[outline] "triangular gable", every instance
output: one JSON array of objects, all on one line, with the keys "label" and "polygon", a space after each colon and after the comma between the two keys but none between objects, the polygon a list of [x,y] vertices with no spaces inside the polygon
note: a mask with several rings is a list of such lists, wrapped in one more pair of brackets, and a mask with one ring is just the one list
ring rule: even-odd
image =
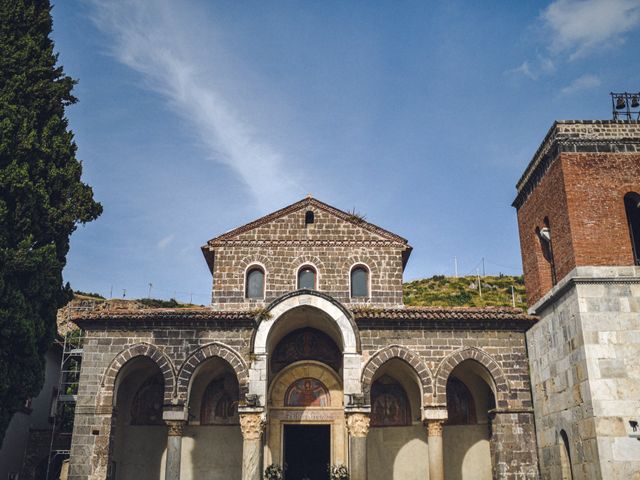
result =
[{"label": "triangular gable", "polygon": [[313,207],[328,213],[363,230],[380,237],[380,239],[399,244],[407,248],[410,248],[407,240],[402,237],[380,227],[357,217],[356,215],[338,209],[316,199],[311,197],[308,197],[304,199],[244,225],[229,231],[208,241],[204,248],[222,244],[246,233],[259,228],[302,209]]}]

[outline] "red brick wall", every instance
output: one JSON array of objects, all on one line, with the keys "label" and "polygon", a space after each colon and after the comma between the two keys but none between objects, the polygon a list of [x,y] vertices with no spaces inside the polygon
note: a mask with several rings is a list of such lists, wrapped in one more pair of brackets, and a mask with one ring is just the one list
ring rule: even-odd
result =
[{"label": "red brick wall", "polygon": [[640,154],[589,153],[579,154],[566,154],[561,155],[575,256],[576,266],[590,265],[603,266],[609,265],[622,266],[634,264],[633,252],[624,204],[624,196],[631,191],[640,192]]},{"label": "red brick wall", "polygon": [[571,235],[564,176],[561,162],[556,161],[551,166],[542,179],[525,202],[518,210],[518,220],[523,268],[528,301],[530,305],[534,303],[552,287],[552,277],[550,263],[544,258],[542,247],[539,238],[536,233],[536,227],[544,228],[544,218],[548,217],[551,230],[553,250],[557,279],[560,279],[575,267],[574,253],[571,243]]},{"label": "red brick wall", "polygon": [[536,302],[552,287],[550,266],[542,254],[542,249],[535,233],[536,226],[542,228],[544,216],[548,216],[551,226],[553,250],[558,281],[577,266],[633,265],[633,254],[624,204],[624,195],[631,191],[640,192],[640,154],[620,153],[561,153],[518,211],[518,220],[524,273],[528,299],[530,305]]}]

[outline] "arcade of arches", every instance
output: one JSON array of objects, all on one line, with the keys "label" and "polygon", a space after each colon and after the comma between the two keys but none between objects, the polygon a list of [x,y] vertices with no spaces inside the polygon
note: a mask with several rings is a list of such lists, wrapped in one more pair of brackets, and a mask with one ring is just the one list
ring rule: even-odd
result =
[{"label": "arcade of arches", "polygon": [[[429,366],[416,347],[393,345],[372,350],[362,346],[375,331],[346,320],[336,321],[345,312],[305,305],[286,309],[265,321],[252,335],[254,353],[246,357],[221,343],[210,343],[189,354],[176,372],[172,358],[160,354],[156,346],[143,344],[120,353],[106,374],[101,394],[114,408],[102,410],[111,414],[105,479],[228,479],[259,480],[266,465],[287,465],[287,479],[327,479],[327,465],[347,465],[354,480],[495,479],[504,450],[499,444],[508,436],[501,435],[501,417],[511,417],[507,403],[508,387],[502,371],[489,355],[474,348],[456,351],[444,357],[435,368]],[[113,375],[113,387],[109,388],[109,375]],[[519,427],[506,421],[507,429]]]}]

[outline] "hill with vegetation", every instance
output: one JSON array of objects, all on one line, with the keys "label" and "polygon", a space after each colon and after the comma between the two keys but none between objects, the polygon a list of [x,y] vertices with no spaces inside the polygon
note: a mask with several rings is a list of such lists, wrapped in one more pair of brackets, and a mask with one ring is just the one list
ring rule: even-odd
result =
[{"label": "hill with vegetation", "polygon": [[404,284],[403,295],[405,306],[466,306],[473,307],[496,306],[513,306],[513,298],[515,298],[515,306],[526,311],[526,297],[523,276],[488,276],[480,277],[480,286],[476,276],[460,277],[447,277],[440,274],[429,278],[413,281]]}]

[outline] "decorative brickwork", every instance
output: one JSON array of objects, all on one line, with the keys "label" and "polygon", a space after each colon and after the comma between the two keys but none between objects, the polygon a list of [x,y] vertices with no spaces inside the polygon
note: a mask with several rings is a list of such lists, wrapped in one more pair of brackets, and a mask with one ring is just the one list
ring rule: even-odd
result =
[{"label": "decorative brickwork", "polygon": [[178,377],[177,398],[178,402],[185,402],[187,399],[188,390],[193,373],[201,363],[211,358],[215,357],[223,359],[231,366],[235,373],[238,381],[241,401],[243,400],[248,388],[248,370],[245,362],[239,353],[235,351],[229,346],[216,342],[206,345],[200,348],[192,354],[189,357],[182,365]]},{"label": "decorative brickwork", "polygon": [[477,348],[471,347],[454,352],[448,355],[441,363],[436,373],[435,380],[435,391],[436,403],[442,405],[446,404],[446,387],[449,376],[455,367],[466,360],[473,360],[485,367],[492,377],[496,391],[496,400],[498,408],[507,408],[509,404],[510,392],[508,382],[497,362],[488,354]]},{"label": "decorative brickwork", "polygon": [[415,372],[420,381],[424,398],[422,402],[426,405],[432,402],[431,396],[433,395],[433,381],[431,373],[421,358],[410,350],[400,345],[392,345],[382,349],[374,354],[363,369],[362,380],[362,387],[366,403],[371,404],[371,390],[373,379],[378,369],[389,360],[396,358],[406,362]]}]

